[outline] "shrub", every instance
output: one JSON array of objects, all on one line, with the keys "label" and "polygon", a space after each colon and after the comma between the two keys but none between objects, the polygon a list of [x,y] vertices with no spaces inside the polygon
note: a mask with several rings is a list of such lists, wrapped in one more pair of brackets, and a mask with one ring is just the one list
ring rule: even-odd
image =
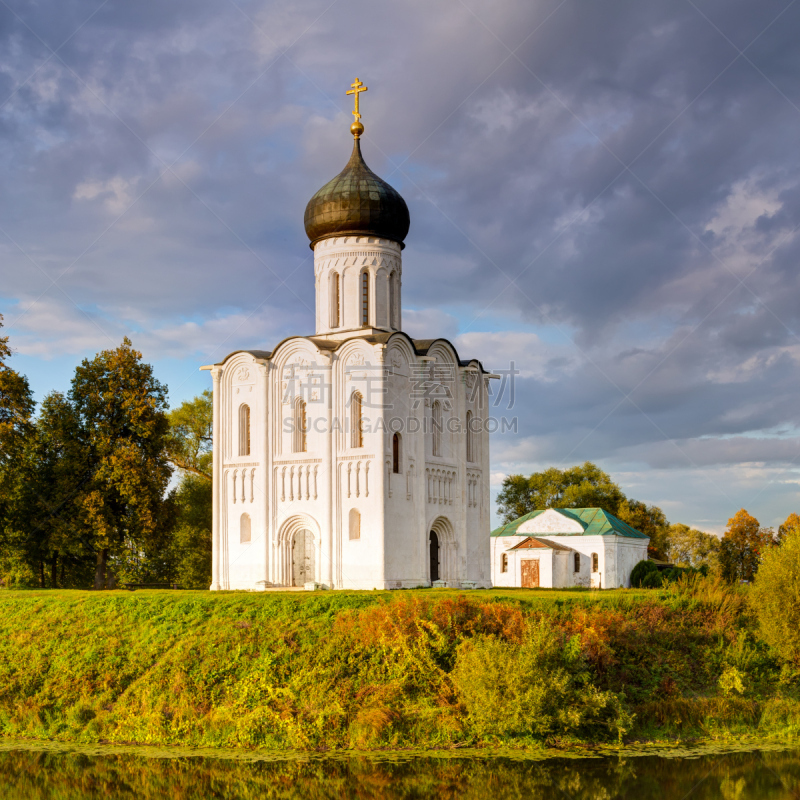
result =
[{"label": "shrub", "polygon": [[563,632],[542,622],[532,623],[521,644],[512,644],[487,635],[464,641],[459,647],[452,677],[459,695],[467,709],[470,726],[478,737],[529,737],[541,741],[550,741],[564,737],[581,735],[594,740],[620,739],[631,726],[632,718],[624,709],[619,697],[610,691],[601,691],[592,683],[590,669],[577,636],[567,638]]},{"label": "shrub", "polygon": [[658,572],[658,569],[652,561],[646,560],[642,560],[635,565],[631,573],[631,587],[642,587],[644,579],[650,574]]},{"label": "shrub", "polygon": [[664,581],[660,572],[657,569],[650,572],[645,576],[641,582],[641,588],[658,588],[662,586]]},{"label": "shrub", "polygon": [[767,550],[764,554],[751,591],[751,602],[757,616],[762,639],[786,661],[800,663],[800,529],[789,532],[781,545]]}]

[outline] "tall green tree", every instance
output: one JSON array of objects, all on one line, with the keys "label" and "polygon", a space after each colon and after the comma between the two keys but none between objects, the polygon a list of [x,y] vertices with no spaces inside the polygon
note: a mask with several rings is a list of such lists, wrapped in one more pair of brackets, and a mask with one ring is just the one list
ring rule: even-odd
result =
[{"label": "tall green tree", "polygon": [[669,536],[669,559],[679,566],[699,568],[706,565],[714,572],[718,567],[718,558],[721,542],[720,538],[712,534],[706,533],[683,524],[678,523],[670,525]]},{"label": "tall green tree", "polygon": [[170,430],[169,443],[169,458],[181,473],[180,483],[175,494],[176,512],[176,525],[174,541],[174,559],[176,580],[183,586],[191,588],[208,588],[211,582],[212,548],[211,524],[212,520],[212,394],[207,389],[201,395],[183,403],[169,413]]},{"label": "tall green tree", "polygon": [[170,434],[168,440],[168,450],[169,460],[183,472],[192,474],[210,482],[212,478],[212,424],[213,416],[212,393],[206,389],[202,394],[170,411],[168,416],[170,428]]},{"label": "tall green tree", "polygon": [[[12,574],[25,573],[28,568],[15,547],[16,539],[14,520],[15,496],[21,480],[17,466],[27,437],[32,432],[32,417],[35,405],[30,387],[26,378],[8,366],[7,361],[12,355],[8,336],[0,337],[0,569],[5,579]],[[0,329],[3,318],[0,314]]]},{"label": "tall green tree", "polygon": [[504,522],[509,522],[532,511],[550,508],[570,508],[599,507],[615,515],[626,498],[618,485],[613,482],[608,474],[589,461],[584,464],[563,470],[552,468],[528,476],[516,475],[506,477],[498,497],[499,510]]},{"label": "tall green tree", "polygon": [[173,540],[174,553],[173,558],[175,579],[183,588],[208,589],[211,583],[212,563],[212,482],[190,473],[183,475],[175,495],[176,515],[176,525]]},{"label": "tall green tree", "polygon": [[[30,431],[31,419],[35,405],[31,391],[26,377],[11,369],[6,363],[12,354],[8,341],[10,337],[0,337],[0,467],[9,462],[22,445],[25,435]],[[3,328],[3,316],[0,314],[0,328]]]},{"label": "tall green tree", "polygon": [[142,361],[142,354],[134,349],[127,337],[119,348],[98,353],[92,360],[87,359],[77,368],[69,395],[79,421],[93,475],[82,498],[83,511],[93,531],[96,558],[95,588],[109,586],[108,568],[111,563],[117,578],[148,582],[168,570],[169,537],[174,521],[174,502],[166,493],[172,470],[167,457],[169,426],[167,415],[167,388],[154,377],[152,367]]},{"label": "tall green tree", "polygon": [[661,508],[631,499],[625,499],[619,506],[615,516],[650,537],[648,552],[652,557],[665,561],[669,556],[670,542],[669,537],[670,527],[664,513]]},{"label": "tall green tree", "polygon": [[14,495],[12,527],[17,551],[35,574],[39,587],[86,586],[93,554],[91,534],[81,503],[84,488],[90,481],[92,473],[86,448],[82,440],[79,422],[72,405],[62,394],[53,392],[44,399],[39,414],[26,439],[16,464],[18,479]]},{"label": "tall green tree", "polygon": [[720,545],[719,559],[722,577],[731,582],[744,581],[752,581],[758,570],[763,553],[774,544],[774,531],[770,528],[762,528],[758,520],[744,509],[740,509],[729,521]]}]

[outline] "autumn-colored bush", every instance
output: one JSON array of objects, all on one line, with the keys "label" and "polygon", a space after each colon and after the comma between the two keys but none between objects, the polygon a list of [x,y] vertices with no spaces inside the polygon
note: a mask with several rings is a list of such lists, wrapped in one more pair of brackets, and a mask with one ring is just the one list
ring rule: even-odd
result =
[{"label": "autumn-colored bush", "polygon": [[788,532],[780,546],[769,548],[763,555],[750,595],[753,608],[757,616],[762,637],[784,660],[800,664],[800,529],[794,528]]},{"label": "autumn-colored bush", "polygon": [[515,737],[546,741],[580,737],[588,741],[621,739],[631,726],[632,719],[618,696],[610,691],[602,691],[594,685],[590,668],[577,636],[569,637],[543,622],[530,624],[522,643],[508,643],[488,635],[461,642],[452,679],[467,710],[469,725],[479,739]]}]

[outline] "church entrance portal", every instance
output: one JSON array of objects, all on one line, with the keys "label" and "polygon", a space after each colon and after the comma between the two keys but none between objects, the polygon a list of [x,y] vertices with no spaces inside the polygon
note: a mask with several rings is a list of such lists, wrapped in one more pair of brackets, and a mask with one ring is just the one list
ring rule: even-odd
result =
[{"label": "church entrance portal", "polygon": [[521,560],[520,564],[521,568],[521,586],[524,588],[538,588],[540,584],[539,560],[534,559],[532,560]]},{"label": "church entrance portal", "polygon": [[315,579],[315,559],[314,538],[312,532],[306,529],[301,529],[295,533],[292,542],[292,586],[301,587],[306,583]]},{"label": "church entrance portal", "polygon": [[430,578],[431,582],[440,580],[439,546],[439,540],[437,535],[434,531],[430,531]]}]

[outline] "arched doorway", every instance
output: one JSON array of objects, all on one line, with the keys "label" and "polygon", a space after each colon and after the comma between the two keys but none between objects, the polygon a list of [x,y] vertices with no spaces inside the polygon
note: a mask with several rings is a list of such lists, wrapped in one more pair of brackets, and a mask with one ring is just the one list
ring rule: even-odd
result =
[{"label": "arched doorway", "polygon": [[431,582],[438,581],[440,578],[440,552],[438,535],[434,531],[430,531],[430,578]]},{"label": "arched doorway", "polygon": [[300,529],[294,535],[292,541],[292,587],[302,587],[306,582],[315,581],[315,553],[313,533],[307,529]]}]

